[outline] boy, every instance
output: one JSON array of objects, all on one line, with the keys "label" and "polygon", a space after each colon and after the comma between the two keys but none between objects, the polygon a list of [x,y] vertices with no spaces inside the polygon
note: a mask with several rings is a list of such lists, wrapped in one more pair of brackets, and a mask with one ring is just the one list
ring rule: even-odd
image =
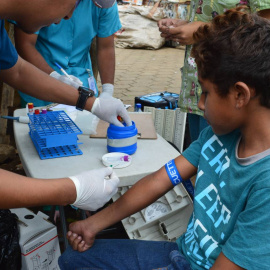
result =
[{"label": "boy", "polygon": [[[202,93],[198,106],[204,113],[205,118],[211,126],[202,131],[199,138],[179,157],[169,162],[158,171],[144,178],[136,184],[113,204],[86,220],[70,224],[70,231],[67,236],[73,248],[79,251],[84,251],[91,247],[87,252],[80,254],[67,250],[59,260],[61,269],[87,268],[92,269],[188,269],[270,269],[270,220],[268,212],[270,205],[270,170],[270,124],[270,22],[254,14],[248,14],[237,8],[215,18],[212,23],[201,27],[194,35],[195,41],[193,52],[198,68]],[[175,243],[168,242],[129,240],[97,240],[94,244],[94,237],[102,229],[144,208],[162,196],[176,184],[193,176],[197,173],[194,202],[194,210],[186,231]]]}]

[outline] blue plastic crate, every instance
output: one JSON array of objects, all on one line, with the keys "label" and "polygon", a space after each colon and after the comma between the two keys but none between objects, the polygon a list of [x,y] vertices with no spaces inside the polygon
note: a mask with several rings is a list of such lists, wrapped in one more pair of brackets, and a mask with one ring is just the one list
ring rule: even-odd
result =
[{"label": "blue plastic crate", "polygon": [[78,146],[78,139],[77,135],[82,134],[82,132],[80,129],[70,118],[64,111],[51,111],[44,114],[39,114],[29,115],[30,123],[28,124],[30,129],[29,134],[32,140],[41,159],[45,159],[77,155],[81,155],[82,153]]}]

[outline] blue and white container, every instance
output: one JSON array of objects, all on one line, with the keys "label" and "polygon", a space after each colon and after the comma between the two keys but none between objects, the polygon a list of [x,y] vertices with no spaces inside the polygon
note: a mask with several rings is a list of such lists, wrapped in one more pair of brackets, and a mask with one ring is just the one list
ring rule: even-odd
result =
[{"label": "blue and white container", "polygon": [[107,130],[107,148],[108,152],[120,152],[125,153],[130,155],[136,152],[137,148],[137,134],[138,132],[135,124],[132,120],[132,125],[130,126],[119,127],[114,125],[110,124]]}]

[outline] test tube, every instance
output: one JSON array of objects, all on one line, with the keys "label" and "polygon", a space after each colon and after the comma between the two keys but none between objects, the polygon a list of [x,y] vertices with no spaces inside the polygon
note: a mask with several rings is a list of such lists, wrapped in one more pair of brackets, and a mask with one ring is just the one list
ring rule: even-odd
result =
[{"label": "test tube", "polygon": [[34,104],[32,103],[28,103],[28,111],[29,115],[33,115],[34,111]]}]

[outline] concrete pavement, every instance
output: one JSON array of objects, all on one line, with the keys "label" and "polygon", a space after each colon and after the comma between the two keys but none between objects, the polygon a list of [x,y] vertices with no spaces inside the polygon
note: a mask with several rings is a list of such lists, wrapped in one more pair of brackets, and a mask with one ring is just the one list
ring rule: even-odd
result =
[{"label": "concrete pavement", "polygon": [[[164,47],[158,50],[128,49],[124,49],[116,48],[116,60],[115,83],[115,91],[114,96],[122,100],[124,104],[134,105],[134,97],[160,91],[166,91],[176,93],[180,92],[181,79],[180,68],[183,64],[184,56],[184,49]],[[98,86],[101,90],[100,81],[98,77]],[[133,107],[129,110],[132,111]]]}]

